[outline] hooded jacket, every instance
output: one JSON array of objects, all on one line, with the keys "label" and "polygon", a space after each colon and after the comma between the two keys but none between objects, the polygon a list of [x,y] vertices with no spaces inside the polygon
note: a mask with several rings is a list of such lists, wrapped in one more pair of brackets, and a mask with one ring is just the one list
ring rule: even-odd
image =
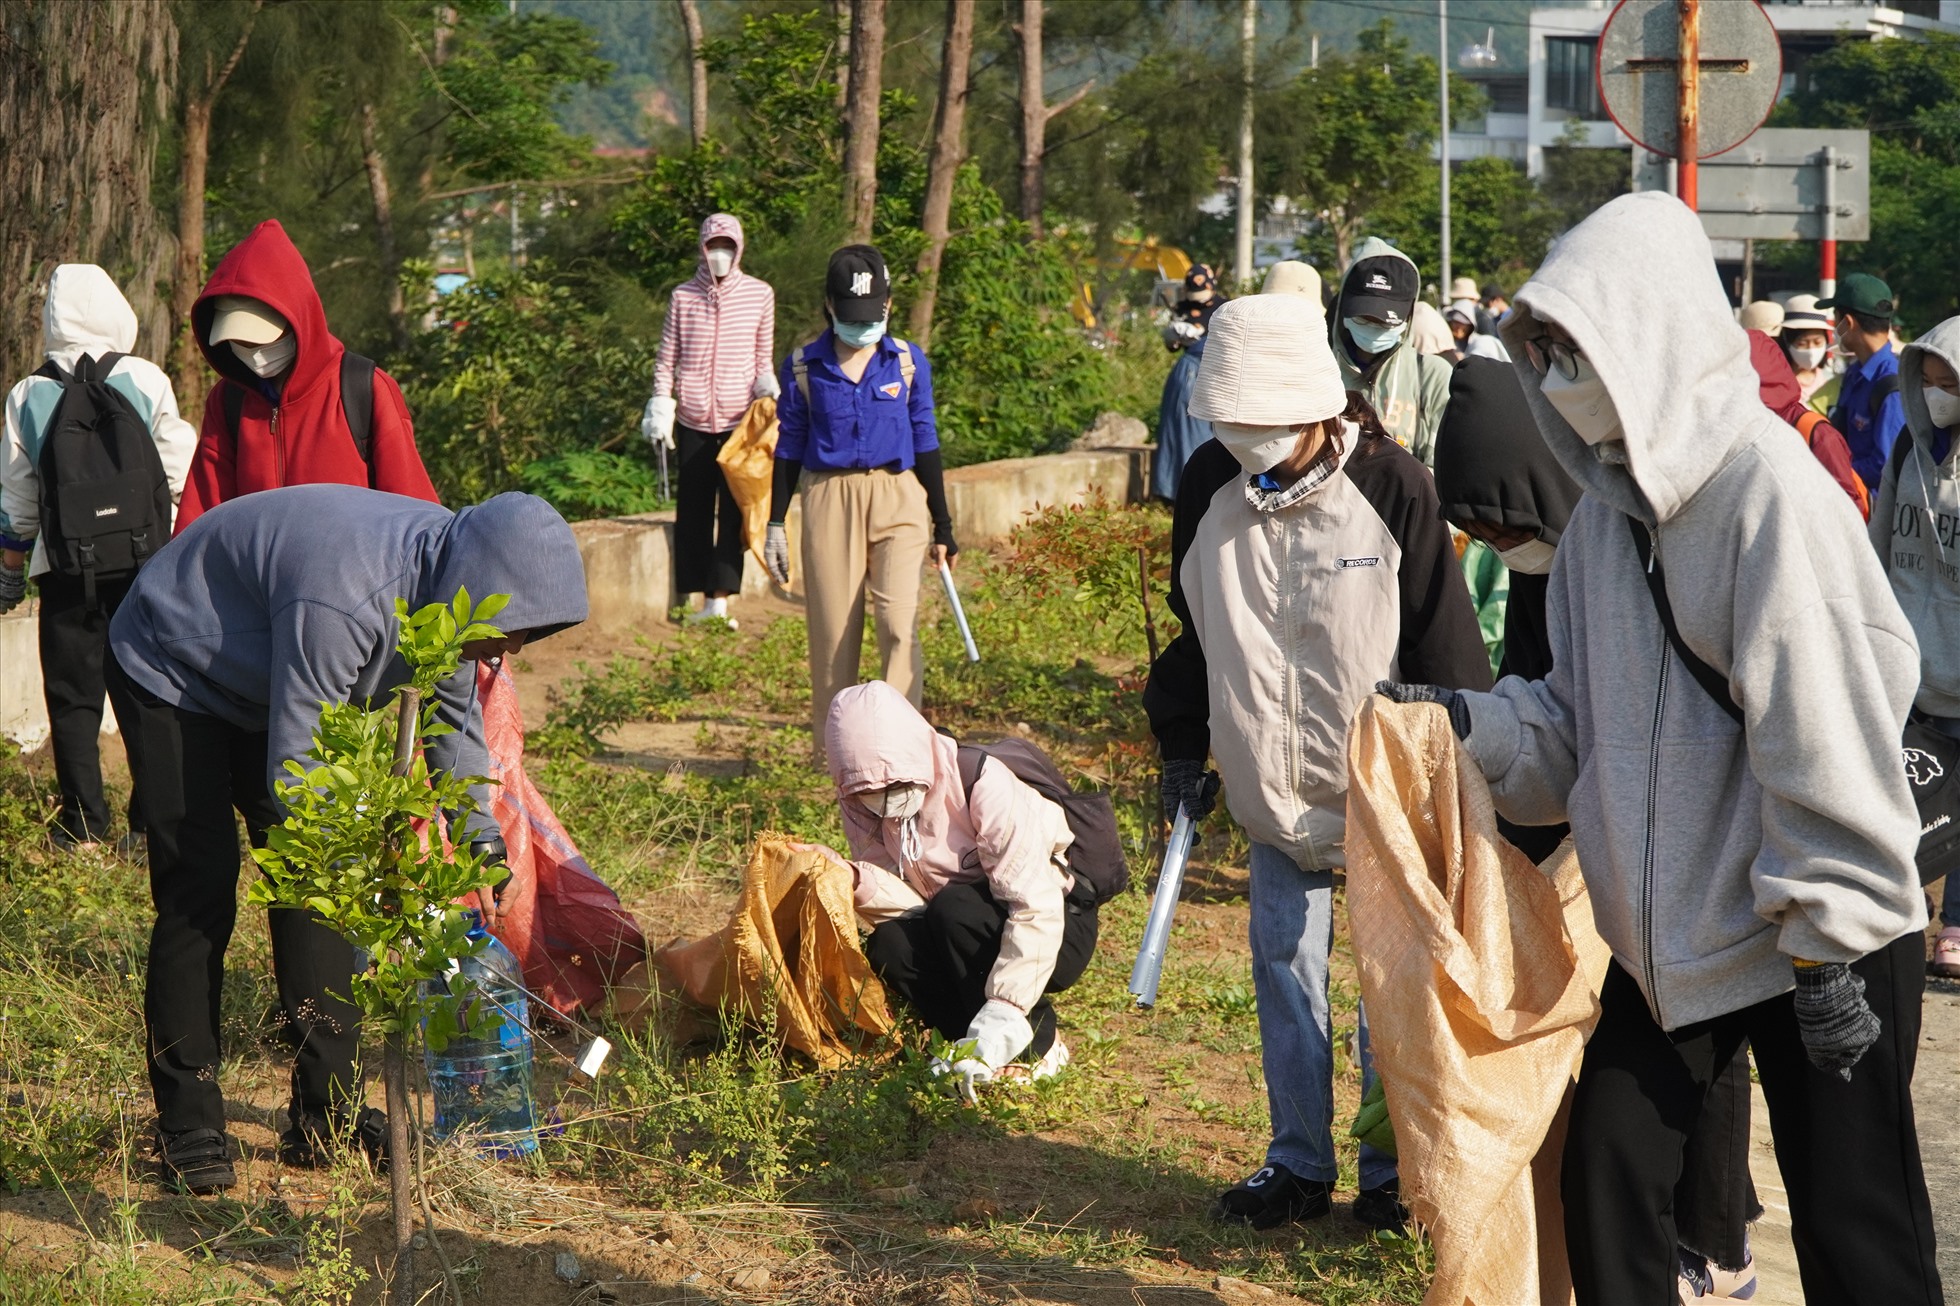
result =
[{"label": "hooded jacket", "polygon": [[[1437,436],[1434,478],[1444,517],[1453,523],[1475,522],[1521,531],[1556,548],[1581,492],[1542,438],[1512,365],[1480,357],[1466,357],[1452,372],[1449,404]],[[1545,631],[1548,576],[1512,571],[1505,615],[1503,673],[1542,679],[1553,662]]]},{"label": "hooded jacket", "polygon": [[[1469,694],[1470,749],[1489,779],[1499,812],[1524,825],[1570,821],[1601,934],[1667,1030],[1769,1000],[1794,986],[1790,959],[1850,962],[1926,924],[1914,863],[1919,826],[1897,747],[1919,670],[1915,640],[1839,490],[1788,427],[1763,407],[1746,337],[1728,307],[1700,221],[1671,195],[1652,192],[1618,197],[1566,234],[1519,296],[1503,333],[1515,359],[1550,320],[1568,332],[1602,378],[1626,437],[1596,453],[1544,397],[1535,368],[1517,369],[1545,442],[1585,493],[1560,541],[1548,588],[1552,673],[1538,682],[1507,677],[1491,694]],[[1652,537],[1682,640],[1727,680],[1747,733],[1688,674],[1667,645],[1626,517]]]},{"label": "hooded jacket", "polygon": [[1173,513],[1171,608],[1184,627],[1151,667],[1144,705],[1166,760],[1216,757],[1231,813],[1252,839],[1281,850],[1305,869],[1344,865],[1347,730],[1355,709],[1382,678],[1416,679],[1478,689],[1491,683],[1488,659],[1429,475],[1393,441],[1349,427],[1338,466],[1311,490],[1280,507],[1256,492],[1232,453],[1215,438],[1200,448],[1185,469]]},{"label": "hooded jacket", "polygon": [[[368,487],[434,502],[438,499],[418,452],[408,411],[397,383],[377,368],[373,388],[373,412],[368,458],[363,461],[343,413],[340,390],[341,361],[346,349],[328,328],[324,309],[305,261],[276,220],[263,221],[218,264],[191,312],[191,327],[200,348],[221,380],[207,396],[196,454],[176,522],[179,533],[216,504],[262,490],[307,484],[340,484]],[[291,324],[298,352],[281,386],[253,375],[228,344],[210,344],[217,296],[243,295],[269,304]],[[225,416],[227,391],[242,392],[238,437],[234,444]]]},{"label": "hooded jacket", "polygon": [[[704,220],[700,233],[700,259],[695,276],[675,288],[670,300],[655,364],[654,395],[675,397],[677,421],[690,428],[713,434],[730,431],[745,413],[760,378],[773,383],[774,291],[768,283],[742,272],[740,262],[745,246],[742,224],[733,214],[717,213]],[[735,263],[725,278],[715,279],[707,264],[707,243],[716,238],[732,239],[736,248]]]},{"label": "hooded jacket", "polygon": [[[505,631],[529,630],[535,638],[585,620],[587,603],[582,562],[570,528],[546,502],[533,496],[509,492],[453,514],[440,506],[360,488],[320,485],[251,495],[216,508],[179,535],[142,570],[110,625],[110,647],[133,683],[166,704],[267,735],[267,784],[285,779],[284,763],[308,756],[322,702],[379,702],[408,677],[397,651],[396,598],[413,609],[452,598],[465,585],[476,600],[501,592],[511,599],[495,623]],[[474,700],[475,667],[466,664],[439,685],[440,718],[455,731],[431,741],[430,763],[442,771],[484,776],[488,770],[480,712]],[[489,805],[482,798],[471,828],[494,832]]]},{"label": "hooded jacket", "polygon": [[[106,271],[93,264],[62,264],[52,273],[43,310],[43,349],[48,360],[70,375],[83,356],[98,360],[112,353],[124,354],[106,378],[109,386],[126,399],[157,445],[173,504],[179,501],[196,444],[195,431],[180,417],[171,380],[154,362],[132,355],[139,327],[134,311]],[[40,528],[41,477],[38,462],[62,395],[62,384],[48,377],[29,376],[13,386],[4,403],[4,451],[0,453],[0,534],[23,543],[36,539]],[[44,551],[35,549],[29,573],[38,577],[50,568]]]},{"label": "hooded jacket", "polygon": [[1960,317],[1946,319],[1903,349],[1900,364],[1900,396],[1907,421],[1886,462],[1871,512],[1869,534],[1897,599],[1919,640],[1921,683],[1914,703],[1923,711],[1940,718],[1960,718],[1960,514],[1960,441],[1933,425],[1923,392],[1925,358],[1931,353],[1960,370]]},{"label": "hooded jacket", "polygon": [[[826,752],[857,874],[856,908],[871,925],[918,910],[948,884],[985,882],[1008,913],[997,959],[987,979],[985,997],[1012,1004],[1025,1014],[1040,1001],[1054,970],[1066,927],[1065,896],[1073,881],[1063,859],[1074,838],[1061,807],[1032,789],[994,758],[984,761],[969,795],[963,791],[956,741],[935,731],[904,696],[882,680],[845,688],[832,702],[825,728]],[[920,813],[908,823],[873,816],[855,796],[901,783],[929,785]],[[904,825],[911,824],[917,839],[907,840]]]},{"label": "hooded jacket", "polygon": [[1841,433],[1805,403],[1800,386],[1781,347],[1767,333],[1752,329],[1747,331],[1751,350],[1751,362],[1760,379],[1760,394],[1764,406],[1798,431],[1815,457],[1859,509],[1862,518],[1870,514],[1866,489],[1853,470],[1849,450]]},{"label": "hooded jacket", "polygon": [[1369,360],[1365,367],[1355,361],[1343,319],[1352,315],[1350,303],[1360,292],[1358,274],[1371,259],[1395,258],[1414,267],[1413,261],[1380,238],[1368,237],[1357,248],[1344,277],[1340,297],[1330,319],[1335,354],[1346,387],[1362,392],[1378,415],[1383,429],[1427,467],[1432,464],[1435,438],[1448,398],[1450,362],[1442,357],[1420,352],[1412,338],[1413,327],[1405,328],[1402,339],[1392,349]]}]

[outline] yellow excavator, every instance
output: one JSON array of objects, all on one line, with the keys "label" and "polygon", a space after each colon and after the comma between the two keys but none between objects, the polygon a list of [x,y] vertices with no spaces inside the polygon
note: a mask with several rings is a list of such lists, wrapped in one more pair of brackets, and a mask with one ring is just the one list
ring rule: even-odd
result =
[{"label": "yellow excavator", "polygon": [[[1168,288],[1180,287],[1193,262],[1184,251],[1176,247],[1162,244],[1154,237],[1117,239],[1117,252],[1112,258],[1097,261],[1098,270],[1111,275],[1127,272],[1154,272],[1156,280],[1152,296],[1153,305],[1163,298]],[[1084,281],[1079,287],[1070,305],[1072,315],[1085,330],[1099,331],[1104,325],[1096,310],[1096,286]],[[1176,296],[1172,294],[1167,306]]]}]

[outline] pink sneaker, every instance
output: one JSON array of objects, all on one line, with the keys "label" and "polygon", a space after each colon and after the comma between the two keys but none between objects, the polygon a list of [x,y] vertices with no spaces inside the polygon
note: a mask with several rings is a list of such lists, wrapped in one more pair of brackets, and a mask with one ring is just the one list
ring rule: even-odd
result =
[{"label": "pink sneaker", "polygon": [[1947,926],[1941,930],[1935,941],[1932,958],[1929,964],[1929,973],[1938,977],[1960,980],[1960,927]]}]

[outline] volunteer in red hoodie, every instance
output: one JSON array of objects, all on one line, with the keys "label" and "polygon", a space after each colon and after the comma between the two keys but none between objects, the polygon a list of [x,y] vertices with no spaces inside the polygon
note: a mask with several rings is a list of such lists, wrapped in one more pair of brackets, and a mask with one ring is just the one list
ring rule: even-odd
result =
[{"label": "volunteer in red hoodie", "polygon": [[356,444],[342,395],[342,376],[372,366],[350,354],[328,328],[324,309],[305,261],[277,220],[266,220],[234,247],[217,267],[192,310],[192,328],[207,359],[223,380],[207,396],[197,449],[175,522],[179,534],[207,509],[243,494],[298,484],[335,483],[369,487],[435,503],[438,499],[415,445],[412,424],[398,385],[386,372],[372,368],[372,417],[366,458]]}]

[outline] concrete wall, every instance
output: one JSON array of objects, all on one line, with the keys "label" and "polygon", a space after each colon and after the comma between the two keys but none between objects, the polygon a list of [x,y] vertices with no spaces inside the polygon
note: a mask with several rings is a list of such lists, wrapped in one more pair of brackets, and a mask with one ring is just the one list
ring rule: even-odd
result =
[{"label": "concrete wall", "polygon": [[[48,738],[49,728],[45,705],[44,686],[38,646],[38,602],[25,604],[0,618],[0,733],[28,752],[40,746]],[[113,712],[105,700],[102,733],[114,734],[117,728]]]},{"label": "concrete wall", "polygon": [[[1023,517],[1042,506],[1085,502],[1099,492],[1113,503],[1141,502],[1148,489],[1149,447],[1096,450],[982,463],[947,472],[948,500],[956,534],[962,545],[991,543],[1003,539]],[[592,623],[601,629],[624,632],[636,630],[689,599],[675,591],[673,576],[673,513],[656,513],[573,524],[585,564]],[[744,595],[761,595],[771,587],[753,554],[745,568]],[[800,555],[800,502],[791,508],[787,523],[792,560]]]}]

